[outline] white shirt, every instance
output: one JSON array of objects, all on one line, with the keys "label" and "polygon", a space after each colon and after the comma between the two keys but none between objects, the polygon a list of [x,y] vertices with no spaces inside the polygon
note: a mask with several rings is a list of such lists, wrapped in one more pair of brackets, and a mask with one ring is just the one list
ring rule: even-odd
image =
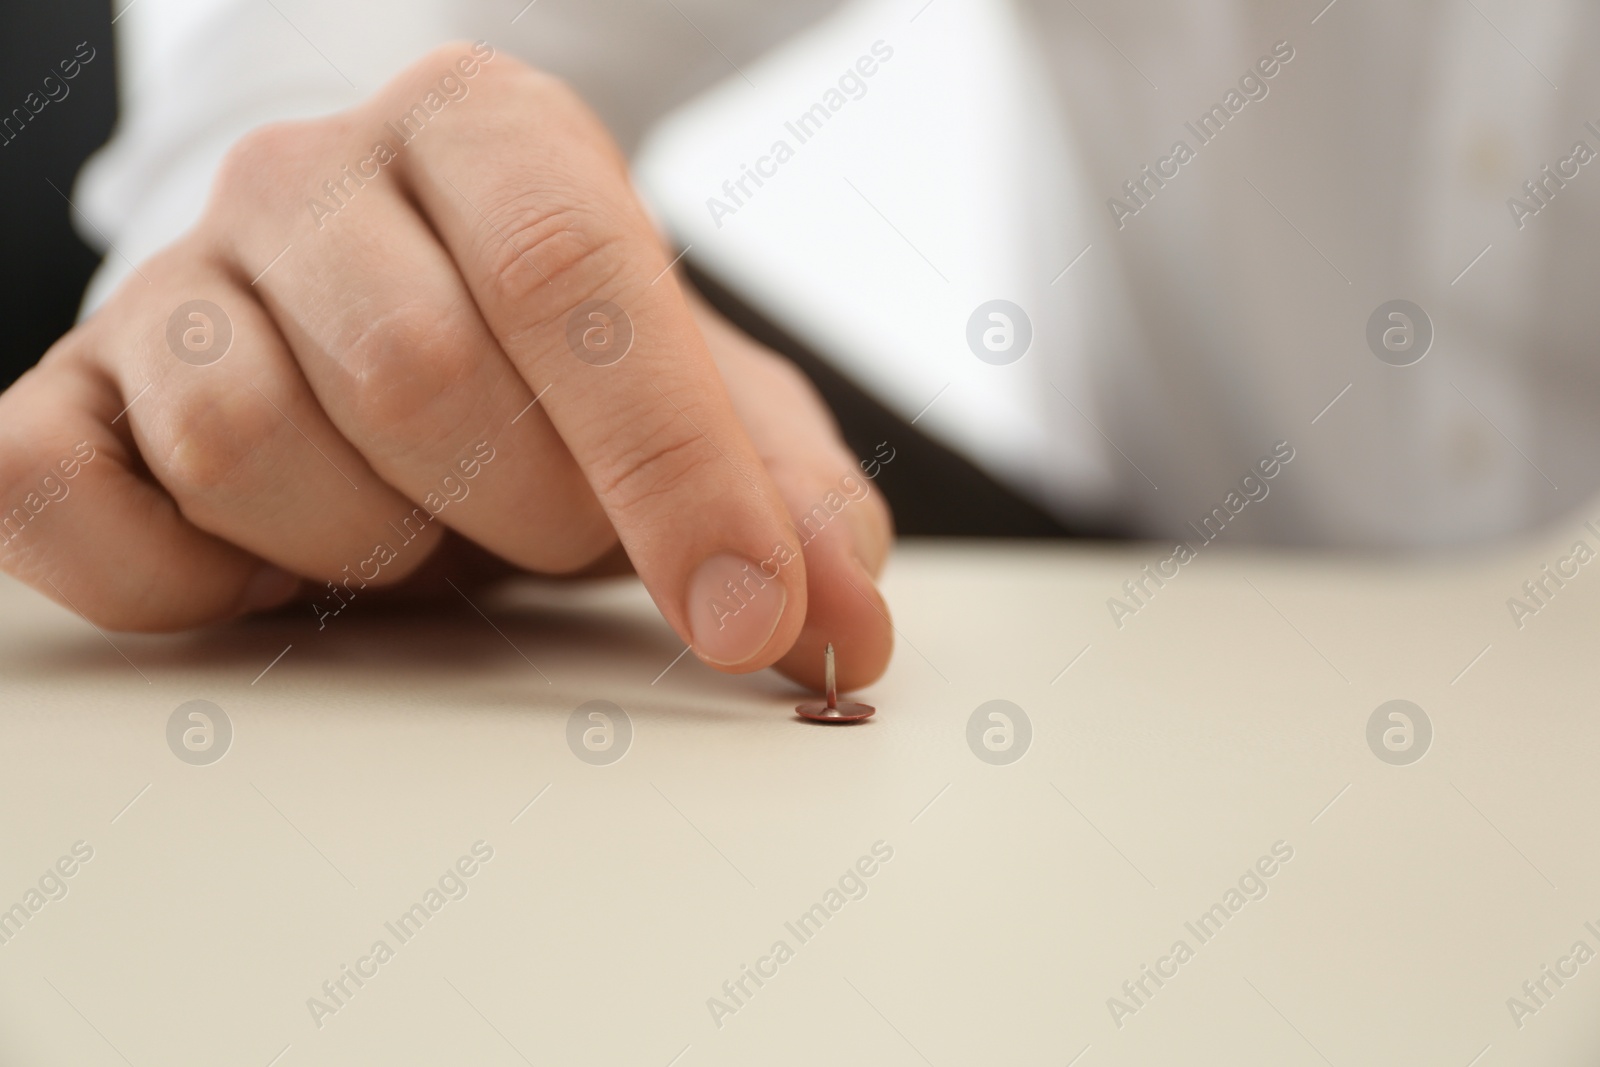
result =
[{"label": "white shirt", "polygon": [[[1051,132],[1071,159],[1070,176],[1030,195],[1064,248],[1091,248],[1033,315],[1071,319],[1071,330],[1044,329],[1007,388],[938,432],[1063,516],[1091,508],[1119,516],[1149,536],[1188,537],[1219,506],[1230,516],[1227,538],[1354,546],[1447,545],[1500,536],[1581,508],[1600,483],[1600,382],[1592,349],[1600,308],[1586,290],[1600,274],[1600,168],[1575,159],[1576,141],[1600,152],[1600,111],[1592,53],[1600,12],[1572,0],[1383,4],[1341,0],[1318,12],[1260,0],[1172,0],[1142,3],[1041,0],[1020,8],[1016,63],[1045,71]],[[115,245],[85,304],[91,308],[124,271],[192,223],[222,152],[244,130],[269,119],[325,113],[362,99],[429,46],[451,38],[482,38],[573,81],[630,151],[662,113],[738,72],[826,13],[827,3],[764,5],[707,0],[473,0],[402,4],[357,0],[140,0],[122,16],[124,123],[80,179],[78,204]],[[1420,304],[1432,326],[1432,346],[1420,363],[1393,367],[1368,348],[1368,317],[1395,298]],[[907,27],[895,46],[907,61],[938,20],[959,18],[959,0],[867,2]],[[1282,440],[1295,452],[1260,499],[1232,517],[1227,494]],[[929,399],[926,384],[865,372],[857,376],[909,417]],[[1027,153],[992,161],[998,173],[1030,167]],[[982,140],[949,150],[984,153]],[[1544,181],[1540,200],[1523,186]]]}]

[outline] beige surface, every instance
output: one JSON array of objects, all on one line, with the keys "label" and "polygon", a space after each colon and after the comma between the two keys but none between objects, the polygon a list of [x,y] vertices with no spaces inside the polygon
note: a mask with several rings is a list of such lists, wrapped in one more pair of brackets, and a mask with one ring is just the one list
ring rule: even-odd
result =
[{"label": "beige surface", "polygon": [[[485,607],[497,628],[462,604],[424,620],[351,609],[318,634],[308,614],[173,639],[103,636],[14,583],[0,586],[1,908],[17,900],[80,839],[95,853],[0,952],[0,1064],[503,1064],[1056,1063],[1442,1064],[1569,1063],[1599,1053],[1600,963],[1590,963],[1518,1030],[1505,1001],[1600,923],[1593,640],[1600,635],[1600,566],[1588,566],[1518,632],[1504,600],[1587,531],[1574,523],[1486,557],[1417,566],[1205,551],[1118,632],[1104,601],[1161,551],[908,545],[892,563],[887,586],[902,637],[890,674],[865,695],[881,712],[865,727],[817,727],[792,720],[793,689],[771,674],[730,681],[686,658],[651,684],[682,648],[631,584],[584,592],[527,590]],[[633,717],[633,748],[610,767],[580,763],[564,742],[568,713],[593,698],[615,700]],[[1397,696],[1426,708],[1437,734],[1425,759],[1401,768],[1378,761],[1364,740],[1372,709]],[[991,767],[967,749],[966,721],[978,704],[1000,697],[1026,709],[1036,734],[1024,759]],[[166,720],[178,705],[199,697],[225,708],[236,735],[219,763],[191,767],[167,749]],[[1184,929],[1279,840],[1295,853],[1207,945]],[[494,854],[407,944],[384,929],[480,839]],[[879,840],[894,853],[808,944],[785,929]],[[1181,937],[1196,954],[1119,1030],[1106,1000]],[[396,953],[318,1029],[306,1001],[382,937]],[[796,951],[737,1013],[714,1025],[706,1001],[782,938]]]}]

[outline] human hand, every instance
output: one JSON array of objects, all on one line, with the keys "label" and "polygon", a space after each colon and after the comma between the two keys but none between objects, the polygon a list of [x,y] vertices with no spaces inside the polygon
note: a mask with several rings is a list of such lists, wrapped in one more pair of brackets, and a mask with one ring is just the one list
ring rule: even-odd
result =
[{"label": "human hand", "polygon": [[[893,539],[887,511],[843,446],[824,408],[797,372],[685,297],[605,129],[563,85],[483,46],[452,45],[433,52],[357,108],[325,119],[263,127],[231,151],[198,226],[143,266],[0,400],[0,567],[110,630],[173,631],[285,604],[303,593],[401,586],[439,549],[446,528],[520,569],[549,575],[579,572],[620,546],[671,626],[706,663],[733,673],[770,666],[817,686],[824,642],[848,648],[839,683],[853,689],[882,674],[893,642],[886,608],[872,583]],[[821,504],[826,521],[803,522]]]}]

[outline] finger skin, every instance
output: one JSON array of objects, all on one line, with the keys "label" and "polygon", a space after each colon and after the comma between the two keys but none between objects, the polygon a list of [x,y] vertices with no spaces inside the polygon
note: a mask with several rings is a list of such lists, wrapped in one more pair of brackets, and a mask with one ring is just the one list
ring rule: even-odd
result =
[{"label": "finger skin", "polygon": [[[623,160],[599,123],[566,87],[501,55],[481,66],[475,88],[488,104],[468,123],[437,122],[396,161],[410,191],[453,256],[497,340],[529,385],[554,383],[546,403],[552,423],[580,466],[662,614],[704,661],[733,673],[769,666],[793,645],[803,626],[807,601],[805,565],[782,498],[738,418],[675,279],[662,275],[669,262],[632,190]],[[594,299],[620,306],[632,328],[633,344],[620,361],[602,365],[585,359],[569,337],[569,323]],[[437,71],[466,54],[449,47],[425,59],[399,80],[397,101],[424,89]]]},{"label": "finger skin", "polygon": [[780,489],[805,552],[809,610],[800,636],[776,666],[782,673],[817,690],[823,687],[825,646],[835,646],[838,686],[847,691],[866,686],[882,675],[892,655],[894,634],[889,608],[874,582],[890,551],[894,529],[888,508],[859,463],[848,452],[827,409],[813,387],[795,367],[741,333],[696,296],[691,301],[696,318],[720,366],[735,407]]},{"label": "finger skin", "polygon": [[[381,480],[327,418],[290,355],[274,323],[247,287],[186,240],[153,258],[141,269],[144,279],[119,291],[86,334],[88,356],[118,381],[129,408],[124,417],[147,467],[191,523],[279,566],[316,582],[384,586],[403,580],[436,547],[441,533],[428,514]],[[173,312],[195,298],[210,301],[231,329],[231,343],[214,361],[196,365],[182,359],[171,348],[166,326]]]},{"label": "finger skin", "polygon": [[[292,168],[307,188],[331,166],[322,157],[340,158],[337,149],[312,154],[304,163],[289,162],[305,140],[319,145],[330,132],[311,135],[299,125],[261,130],[237,149],[221,180],[234,194],[219,201],[208,228],[223,254],[239,265],[263,261],[291,235],[297,255],[266,274],[254,287],[282,330],[297,363],[330,420],[385,481],[437,516],[441,522],[518,566],[544,574],[578,571],[611,549],[617,539],[594,494],[546,415],[483,321],[450,257],[386,171],[349,188],[350,202],[320,231],[300,202],[286,199],[273,169]],[[329,119],[336,144],[371,142],[384,130],[377,106]],[[451,121],[469,121],[480,100],[468,98]]]},{"label": "finger skin", "polygon": [[[119,457],[114,501],[95,512],[112,534],[150,508],[173,521],[155,523],[211,592],[139,604],[140,583],[174,565],[173,556],[132,537],[144,557],[122,574],[89,568],[79,611],[139,628],[168,628],[226,616],[286,594],[264,559],[321,577],[345,556],[352,530],[412,504],[457,439],[511,431],[508,414],[545,395],[523,422],[511,494],[478,494],[429,532],[432,540],[382,577],[396,583],[426,562],[448,522],[519,565],[576,570],[605,553],[615,534],[667,619],[707,663],[733,673],[775,664],[792,677],[819,686],[823,644],[839,648],[841,685],[853,689],[880,676],[892,652],[893,624],[873,580],[893,540],[888,514],[809,386],[789,366],[691,308],[629,183],[625,164],[600,125],[563,85],[474,45],[439,49],[352,114],[262,132],[235,152],[208,213],[209,239],[169,252],[183,280],[137,296],[121,294],[73,341],[78,377],[43,377],[56,424],[93,429]],[[437,85],[440,73],[470,65],[473,95],[432,116],[376,183],[339,211],[345,234],[312,233],[302,194],[328,158],[347,159],[353,124],[403,112]],[[171,307],[201,288],[239,306],[243,345],[223,371],[204,381],[160,354],[161,328]],[[573,340],[594,300],[618,306],[634,341],[621,361],[595,360]],[[64,555],[38,549],[5,555],[8,569],[58,566],[98,544],[84,541]],[[30,449],[0,446],[0,490],[41,461]],[[256,267],[278,255],[278,226],[301,246],[258,287]],[[363,500],[354,506],[330,493],[328,468],[354,476]],[[278,410],[274,434],[239,399],[246,385]],[[530,517],[561,516],[580,528],[566,545]],[[148,384],[150,400],[115,427],[110,419]]]},{"label": "finger skin", "polygon": [[148,478],[117,414],[124,403],[115,386],[83,357],[84,335],[78,331],[65,338],[0,398],[0,568],[108,630],[160,632],[188,628],[282,603],[294,595],[296,582],[259,559],[188,522],[168,495]]}]

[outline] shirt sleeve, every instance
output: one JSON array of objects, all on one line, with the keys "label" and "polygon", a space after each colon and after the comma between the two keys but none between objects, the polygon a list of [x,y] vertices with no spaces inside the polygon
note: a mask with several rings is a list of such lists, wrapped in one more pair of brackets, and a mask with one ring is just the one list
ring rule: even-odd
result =
[{"label": "shirt sleeve", "polygon": [[73,199],[84,238],[107,254],[86,294],[82,314],[91,313],[138,263],[174,240],[200,217],[214,174],[229,146],[251,128],[274,121],[325,115],[364,100],[429,48],[454,39],[483,40],[572,82],[629,151],[656,117],[736,69],[833,6],[834,0],[802,0],[759,7],[734,0],[616,0],[601,5],[586,0],[214,0],[125,0],[116,22],[120,69],[121,119],[112,140],[81,171]]}]

